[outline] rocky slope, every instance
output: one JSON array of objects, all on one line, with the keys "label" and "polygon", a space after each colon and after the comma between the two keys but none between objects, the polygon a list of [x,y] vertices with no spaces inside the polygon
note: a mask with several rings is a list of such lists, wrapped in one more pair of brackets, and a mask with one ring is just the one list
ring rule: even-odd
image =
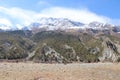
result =
[{"label": "rocky slope", "polygon": [[106,62],[104,61],[115,62],[120,61],[120,38],[112,34],[116,32],[110,30],[104,31],[93,32],[90,30],[83,31],[69,32],[59,30],[49,31],[42,31],[33,34],[32,31],[26,30],[22,30],[20,31],[10,31],[0,32],[0,59],[4,59],[13,60],[18,59],[27,60],[31,60],[37,62],[58,63],[62,63],[81,62]]}]

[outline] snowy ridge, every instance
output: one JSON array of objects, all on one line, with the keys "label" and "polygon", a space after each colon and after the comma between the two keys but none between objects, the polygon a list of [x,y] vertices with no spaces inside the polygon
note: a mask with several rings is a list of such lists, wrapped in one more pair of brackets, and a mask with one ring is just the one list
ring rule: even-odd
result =
[{"label": "snowy ridge", "polygon": [[37,19],[39,20],[35,22],[30,25],[30,27],[37,27],[41,28],[46,27],[50,30],[59,29],[69,29],[71,27],[80,27],[84,25],[83,23],[72,21],[66,18],[39,18],[41,19]]},{"label": "snowy ridge", "polygon": [[[110,27],[114,27],[114,25],[107,24],[98,22],[97,21],[89,23],[90,24],[86,24],[79,22],[73,21],[66,18],[55,18],[49,17],[51,18],[42,17],[44,18],[40,18],[26,26],[23,26],[23,28],[21,28],[22,30],[26,29],[25,30],[29,29],[30,30],[34,28],[45,28],[49,30],[53,30],[62,29],[62,30],[69,29],[101,29],[101,30],[105,29],[109,29]],[[17,24],[15,27],[8,25],[4,24],[0,24],[0,29],[5,30],[14,30],[18,29],[16,30],[21,29],[20,28],[19,29],[20,23],[18,27]]]}]

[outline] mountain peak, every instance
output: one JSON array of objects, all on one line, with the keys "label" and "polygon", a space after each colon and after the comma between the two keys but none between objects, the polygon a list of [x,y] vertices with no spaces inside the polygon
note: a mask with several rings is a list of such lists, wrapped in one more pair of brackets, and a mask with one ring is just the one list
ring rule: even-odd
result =
[{"label": "mountain peak", "polygon": [[25,30],[30,30],[35,28],[39,28],[37,29],[42,28],[43,29],[44,28],[48,30],[55,30],[59,29],[63,30],[70,29],[84,29],[88,28],[97,29],[108,29],[109,27],[113,27],[113,25],[109,24],[102,23],[97,21],[92,22],[88,24],[85,24],[78,21],[79,22],[71,20],[67,18],[59,18],[47,17],[43,17],[38,19],[26,26],[24,25],[18,24],[14,26],[10,26],[5,24],[0,24],[0,29],[5,30],[18,30],[18,29],[22,30],[20,29]]},{"label": "mountain peak", "polygon": [[31,27],[39,27],[40,28],[47,27],[50,29],[48,30],[61,29],[67,29],[71,27],[77,27],[75,26],[79,27],[85,25],[82,23],[70,20],[66,18],[54,18],[50,17],[48,18],[44,17],[37,20],[37,21],[30,24]]}]

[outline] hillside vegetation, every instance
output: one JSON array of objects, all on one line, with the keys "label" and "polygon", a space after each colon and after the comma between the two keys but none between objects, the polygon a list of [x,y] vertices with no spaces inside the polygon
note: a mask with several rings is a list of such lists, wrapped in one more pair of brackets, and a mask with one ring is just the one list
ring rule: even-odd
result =
[{"label": "hillside vegetation", "polygon": [[114,36],[106,34],[98,35],[96,36],[89,33],[79,32],[75,32],[78,34],[72,34],[68,32],[62,31],[42,31],[35,34],[32,34],[32,32],[27,30],[28,31],[16,31],[0,32],[0,59],[6,59],[11,60],[16,59],[31,60],[37,62],[50,62],[48,63],[55,62],[62,63],[81,62],[96,62],[103,61],[101,62],[108,61],[115,62],[120,60],[119,56],[120,54],[120,42],[119,44],[120,39]]}]

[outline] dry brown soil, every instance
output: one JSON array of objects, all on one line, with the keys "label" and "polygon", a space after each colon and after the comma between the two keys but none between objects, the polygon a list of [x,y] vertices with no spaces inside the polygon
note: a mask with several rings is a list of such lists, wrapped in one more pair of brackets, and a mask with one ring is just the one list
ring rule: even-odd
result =
[{"label": "dry brown soil", "polygon": [[0,63],[0,80],[120,80],[120,63],[80,63],[82,64],[77,63],[67,64],[68,65],[60,64],[50,64],[34,63],[11,63],[4,62]]}]

